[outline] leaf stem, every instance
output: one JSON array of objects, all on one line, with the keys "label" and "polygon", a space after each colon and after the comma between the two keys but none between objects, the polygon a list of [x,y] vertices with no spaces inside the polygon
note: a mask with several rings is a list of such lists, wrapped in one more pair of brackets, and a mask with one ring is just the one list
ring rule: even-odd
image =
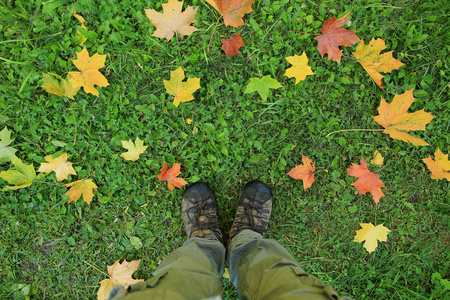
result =
[{"label": "leaf stem", "polygon": [[219,21],[222,17],[224,15],[220,15],[219,18],[218,18],[212,33],[207,47],[207,52],[209,52],[209,47],[212,40],[212,38],[214,34]]},{"label": "leaf stem", "polygon": [[359,62],[358,60],[352,57],[350,57],[344,54],[341,55],[349,59]]},{"label": "leaf stem", "polygon": [[[158,103],[150,107],[149,108],[149,109],[157,106],[158,105],[168,101],[169,100],[165,100],[163,101]],[[138,120],[144,113],[143,111],[138,117]]]},{"label": "leaf stem", "polygon": [[87,264],[99,272],[109,277],[110,278],[112,277],[108,274],[102,271],[93,265],[89,263],[86,261],[83,262]]},{"label": "leaf stem", "polygon": [[88,178],[92,176],[92,174],[93,174],[102,166],[105,160],[105,158],[103,158],[102,162],[90,175],[85,178]]},{"label": "leaf stem", "polygon": [[321,35],[319,34],[309,33],[301,31],[293,31],[296,33],[300,33],[312,35]]},{"label": "leaf stem", "polygon": [[394,159],[396,158],[399,153],[398,151],[395,156],[392,158],[390,162],[381,168],[374,172],[375,173],[377,173],[386,167],[390,164],[391,164]]},{"label": "leaf stem", "polygon": [[357,131],[382,131],[385,129],[343,129],[345,130],[340,130],[334,131],[330,133],[325,136],[326,137],[330,136],[332,134],[339,132]]}]

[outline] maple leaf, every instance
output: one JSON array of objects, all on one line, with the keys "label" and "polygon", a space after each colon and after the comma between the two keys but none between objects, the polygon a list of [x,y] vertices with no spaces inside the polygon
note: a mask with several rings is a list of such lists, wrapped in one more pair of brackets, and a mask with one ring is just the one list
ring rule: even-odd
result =
[{"label": "maple leaf", "polygon": [[83,194],[83,199],[88,205],[92,201],[93,195],[93,189],[97,188],[96,184],[94,183],[92,179],[84,179],[76,181],[66,184],[62,185],[64,186],[71,187],[65,194],[69,197],[69,199],[68,203],[74,201],[76,202]]},{"label": "maple leaf", "polygon": [[122,142],[122,146],[126,149],[128,149],[128,152],[123,153],[119,156],[122,157],[126,160],[130,160],[135,161],[139,158],[139,155],[143,153],[146,149],[149,146],[144,146],[142,141],[137,137],[135,142],[134,144],[131,140],[127,141],[120,141]]},{"label": "maple leaf", "polygon": [[96,85],[99,87],[105,87],[109,85],[107,79],[97,70],[104,67],[104,63],[107,55],[101,55],[97,53],[90,57],[85,46],[82,51],[77,54],[77,59],[72,61],[75,65],[81,72],[67,72],[72,76],[69,80],[73,88],[83,87],[86,93],[90,93],[94,95],[98,96],[98,90],[93,86]]},{"label": "maple leaf", "polygon": [[430,156],[424,159],[423,160],[432,174],[431,173],[431,178],[434,179],[441,179],[445,178],[450,181],[450,162],[448,159],[448,154],[444,155],[440,149],[438,148],[434,155],[435,156],[435,160],[433,160]]},{"label": "maple leaf", "polygon": [[324,22],[323,28],[321,30],[322,34],[315,38],[318,42],[318,49],[322,56],[323,57],[325,53],[328,53],[328,59],[336,61],[339,63],[342,55],[342,53],[339,48],[339,46],[349,46],[361,40],[356,36],[355,31],[351,31],[343,28],[344,25],[347,24],[350,12],[339,19],[333,18]]},{"label": "maple leaf", "polygon": [[292,169],[291,170],[287,175],[288,175],[295,179],[301,179],[303,180],[303,184],[304,190],[305,190],[311,186],[314,181],[314,176],[315,166],[311,159],[303,155],[302,154],[302,159],[303,165],[298,165]]},{"label": "maple leaf", "polygon": [[[73,100],[80,88],[80,86],[74,88],[71,83],[69,79],[73,77],[68,73],[66,80],[55,74],[49,73],[47,74],[43,74],[43,84],[41,87],[45,89],[49,93],[55,94],[59,96],[65,96]],[[59,80],[53,76],[56,75],[59,79]]]},{"label": "maple leaf", "polygon": [[173,163],[172,168],[168,170],[168,166],[166,162],[163,163],[163,168],[160,170],[161,172],[157,177],[159,180],[168,182],[168,188],[172,191],[174,188],[174,186],[181,188],[182,186],[187,184],[187,182],[182,178],[176,178],[180,173],[181,175],[180,168],[181,164]]},{"label": "maple leaf", "polygon": [[109,279],[105,279],[100,282],[100,288],[97,294],[99,300],[104,300],[108,299],[110,292],[115,285],[121,285],[127,288],[127,287],[136,283],[145,281],[141,279],[133,279],[132,274],[137,271],[141,260],[137,260],[129,262],[125,260],[121,263],[119,263],[120,259],[111,266],[107,266],[108,273],[110,277]]},{"label": "maple leaf", "polygon": [[45,156],[45,160],[49,163],[42,163],[38,171],[39,172],[49,173],[53,171],[56,173],[56,180],[59,182],[67,178],[69,174],[77,175],[76,171],[72,168],[72,163],[67,161],[69,155],[65,152],[61,154],[61,155],[54,159],[52,155]]},{"label": "maple leaf", "polygon": [[401,95],[396,94],[392,102],[389,105],[382,97],[379,109],[378,110],[379,116],[372,116],[376,122],[385,128],[383,132],[390,135],[394,139],[398,139],[416,145],[427,145],[429,144],[419,138],[412,136],[406,132],[418,130],[426,130],[425,125],[431,122],[431,120],[435,117],[423,110],[412,113],[407,113],[408,109],[414,101],[413,90],[410,90]]},{"label": "maple leaf", "polygon": [[183,1],[179,2],[176,0],[169,0],[168,3],[161,3],[164,13],[160,13],[152,9],[145,9],[146,14],[152,25],[158,29],[151,35],[153,36],[169,40],[173,37],[175,32],[181,36],[190,35],[198,29],[189,24],[196,22],[195,17],[196,16],[198,7],[187,6],[186,10],[182,12]]},{"label": "maple leaf", "polygon": [[244,25],[243,16],[248,13],[252,12],[251,6],[255,0],[206,0],[209,4],[215,8],[223,18],[226,26],[230,25],[237,28],[242,25]]},{"label": "maple leaf", "polygon": [[241,37],[239,32],[236,36],[231,36],[229,40],[223,39],[221,39],[222,45],[222,49],[225,53],[226,55],[231,57],[240,53],[239,49],[245,46],[245,45]]},{"label": "maple leaf", "polygon": [[377,240],[381,242],[383,241],[387,241],[387,236],[390,230],[381,224],[376,226],[370,223],[361,223],[360,225],[362,229],[356,231],[356,235],[353,241],[361,243],[361,242],[365,241],[364,246],[370,254],[372,252],[377,248]]},{"label": "maple leaf", "polygon": [[12,147],[7,147],[14,139],[10,139],[11,133],[11,131],[7,129],[6,125],[5,127],[0,133],[0,164],[2,164],[9,161],[13,161],[12,160],[17,149],[16,149]]},{"label": "maple leaf", "polygon": [[376,150],[374,153],[374,155],[370,162],[371,164],[381,166],[383,165],[384,157]]},{"label": "maple leaf", "polygon": [[36,173],[32,164],[26,166],[17,156],[13,156],[12,162],[14,166],[15,170],[11,169],[7,171],[0,172],[0,178],[1,178],[9,183],[15,186],[7,186],[3,188],[3,191],[14,190],[27,187],[31,185],[36,177]]},{"label": "maple leaf", "polygon": [[247,86],[245,91],[244,92],[245,94],[250,93],[257,91],[260,95],[263,100],[267,100],[267,98],[269,94],[269,89],[277,89],[282,87],[282,85],[275,79],[274,79],[270,77],[272,76],[269,75],[265,76],[261,79],[255,78],[250,78],[250,82]]},{"label": "maple leaf", "polygon": [[382,89],[384,84],[382,80],[384,76],[379,73],[380,72],[388,73],[395,69],[397,69],[403,65],[404,65],[401,61],[392,57],[393,51],[387,52],[380,55],[380,52],[386,48],[384,40],[380,39],[375,39],[373,38],[366,47],[363,40],[359,42],[356,48],[356,51],[352,53],[358,61],[363,67],[378,86]]},{"label": "maple leaf", "polygon": [[[86,30],[87,30],[87,27],[83,24],[85,23],[85,19],[79,14],[75,11],[74,10],[73,15],[79,22],[80,20],[81,25],[80,27]],[[76,32],[79,38],[78,44],[81,45],[82,45],[86,42],[87,38],[77,29],[77,32]]]},{"label": "maple leaf", "polygon": [[188,78],[186,82],[181,81],[185,78],[184,72],[180,66],[177,70],[171,72],[171,76],[169,81],[163,79],[167,93],[171,95],[175,96],[173,104],[178,107],[181,102],[185,102],[193,100],[194,98],[192,94],[198,89],[200,88],[200,78]]},{"label": "maple leaf", "polygon": [[311,68],[307,65],[308,63],[308,59],[305,52],[302,52],[304,53],[300,56],[297,55],[286,57],[286,59],[289,63],[293,65],[293,66],[287,69],[284,75],[290,78],[295,77],[296,81],[295,80],[295,84],[297,84],[301,81],[305,80],[307,75],[313,75],[314,73]]},{"label": "maple leaf", "polygon": [[348,175],[360,178],[356,181],[352,185],[356,187],[359,193],[363,195],[367,193],[367,192],[371,193],[376,204],[378,204],[379,200],[384,194],[380,188],[385,187],[384,183],[379,179],[379,174],[374,173],[370,172],[367,168],[367,163],[365,159],[361,157],[361,165],[359,165],[352,163],[352,166],[349,168],[347,170]]}]

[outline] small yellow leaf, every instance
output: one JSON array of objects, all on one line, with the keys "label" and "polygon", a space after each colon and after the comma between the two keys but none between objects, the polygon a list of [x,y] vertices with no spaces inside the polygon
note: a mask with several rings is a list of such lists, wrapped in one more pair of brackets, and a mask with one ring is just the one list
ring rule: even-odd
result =
[{"label": "small yellow leaf", "polygon": [[7,186],[3,188],[3,191],[14,190],[27,187],[31,185],[36,177],[36,173],[32,164],[26,166],[17,156],[13,156],[12,162],[13,162],[15,170],[9,169],[11,170],[0,172],[0,178],[1,178],[9,183],[15,186]]},{"label": "small yellow leaf", "polygon": [[38,171],[39,172],[49,173],[53,171],[56,173],[56,180],[59,182],[68,178],[68,174],[77,175],[76,171],[72,168],[72,163],[67,161],[69,155],[65,152],[53,160],[52,155],[45,156],[45,160],[49,163],[42,163]]},{"label": "small yellow leaf", "polygon": [[184,72],[180,66],[177,70],[171,72],[171,77],[169,81],[163,80],[167,93],[171,95],[175,96],[173,104],[178,107],[181,102],[185,102],[193,100],[194,98],[192,94],[198,89],[200,88],[200,78],[188,78],[186,82],[181,82],[185,77]]},{"label": "small yellow leaf", "polygon": [[43,88],[49,93],[55,94],[59,96],[65,96],[71,99],[75,99],[72,97],[76,95],[80,88],[79,86],[74,88],[71,83],[70,80],[71,76],[72,75],[68,74],[65,80],[60,77],[60,81],[54,77],[49,73],[47,74],[43,74],[43,84],[41,87]]},{"label": "small yellow leaf", "polygon": [[[85,20],[81,15],[74,11],[73,14],[73,15],[77,20],[81,22],[81,26],[80,27],[86,30],[87,30],[87,27],[84,25],[85,21]],[[78,29],[77,32],[76,32],[79,38],[80,38],[78,44],[82,46],[87,39]]]},{"label": "small yellow leaf", "polygon": [[356,235],[353,241],[361,243],[361,242],[365,241],[364,246],[370,254],[372,252],[377,248],[377,240],[381,242],[382,241],[387,241],[387,236],[390,230],[382,225],[375,226],[370,223],[362,223],[359,225],[363,228],[356,231]]},{"label": "small yellow leaf", "polygon": [[384,157],[376,150],[374,153],[373,159],[370,160],[370,163],[374,165],[382,166],[383,165]]},{"label": "small yellow leaf", "polygon": [[193,120],[189,118],[187,120],[186,118],[186,123],[189,124],[191,124]]},{"label": "small yellow leaf", "polygon": [[143,153],[146,149],[149,146],[144,146],[142,141],[137,137],[135,142],[134,144],[131,140],[127,141],[121,141],[124,148],[128,150],[128,152],[124,152],[119,156],[122,157],[126,160],[130,160],[135,161],[139,158],[139,155]]},{"label": "small yellow leaf", "polygon": [[301,81],[305,80],[307,75],[313,75],[314,73],[311,68],[307,65],[308,63],[308,59],[305,52],[300,56],[296,55],[288,57],[286,57],[286,59],[289,63],[293,65],[293,66],[287,69],[284,75],[290,78],[295,77],[296,81],[295,84],[297,84]]},{"label": "small yellow leaf", "polygon": [[69,198],[68,204],[72,201],[77,201],[83,194],[83,199],[86,203],[90,204],[92,200],[93,196],[93,190],[97,188],[96,184],[94,183],[92,179],[82,179],[84,180],[80,180],[63,185],[63,186],[72,187],[65,193]]},{"label": "small yellow leaf", "polygon": [[435,160],[433,160],[430,156],[424,159],[423,160],[432,174],[431,173],[431,178],[434,179],[442,179],[444,178],[450,181],[450,162],[448,159],[448,154],[444,155],[440,149],[438,148],[434,155],[435,155]]}]

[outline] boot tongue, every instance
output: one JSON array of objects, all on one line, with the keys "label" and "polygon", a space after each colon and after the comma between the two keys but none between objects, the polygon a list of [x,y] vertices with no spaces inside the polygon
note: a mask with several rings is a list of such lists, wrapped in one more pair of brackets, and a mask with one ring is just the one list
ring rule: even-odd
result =
[{"label": "boot tongue", "polygon": [[205,216],[200,216],[198,220],[199,220],[199,223],[206,223],[207,221],[207,217]]}]

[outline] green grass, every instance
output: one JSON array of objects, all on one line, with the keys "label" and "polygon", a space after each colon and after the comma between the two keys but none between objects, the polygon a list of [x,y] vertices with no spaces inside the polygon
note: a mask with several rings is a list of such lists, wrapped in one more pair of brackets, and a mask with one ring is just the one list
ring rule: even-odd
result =
[{"label": "green grass", "polygon": [[[219,23],[208,53],[206,49],[218,15],[205,1],[187,1],[185,5],[198,5],[197,32],[188,37],[166,41],[151,36],[154,28],[145,16],[144,9],[153,8],[161,12],[161,5],[150,1],[102,1],[99,6],[92,1],[4,1],[0,6],[0,131],[5,126],[12,130],[17,156],[37,169],[46,156],[62,150],[69,154],[78,174],[63,184],[89,176],[99,187],[91,206],[81,201],[67,204],[66,189],[56,182],[54,173],[45,176],[28,188],[0,193],[0,246],[1,299],[23,299],[27,295],[34,299],[95,299],[99,284],[106,276],[91,266],[104,270],[118,259],[142,259],[136,278],[148,278],[161,260],[185,241],[180,208],[182,189],[171,191],[155,177],[163,163],[181,163],[183,176],[188,182],[207,181],[216,193],[223,232],[228,235],[240,189],[251,179],[260,179],[269,184],[275,196],[271,228],[267,236],[280,242],[296,258],[303,269],[335,287],[341,294],[360,299],[448,299],[450,271],[450,183],[446,180],[432,180],[422,159],[434,153],[438,147],[445,153],[449,152],[450,83],[449,5],[439,1],[279,1],[260,0],[253,4],[253,12],[244,17],[246,24],[236,30]],[[385,39],[388,49],[406,65],[385,76],[385,90],[380,90],[358,62],[343,57],[340,64],[321,58],[314,37],[293,31],[319,33],[325,20],[351,11],[351,28],[367,43],[373,37]],[[80,91],[70,106],[66,99],[46,93],[42,88],[42,73],[50,72],[60,74],[76,70],[71,61],[82,48],[77,43],[76,30],[80,24],[71,14],[75,10],[86,18],[89,38],[85,44],[90,54],[107,54],[106,67],[100,70],[111,84],[101,89],[98,97]],[[390,103],[395,95],[413,88],[416,99],[409,111],[425,110],[437,117],[423,131],[414,134],[426,140],[431,146],[418,147],[391,138],[382,132],[358,131],[327,134],[340,129],[381,129],[373,120],[382,97]],[[347,175],[346,169],[363,158],[369,161],[375,150],[381,152],[386,162],[399,155],[379,174],[387,187],[377,209],[370,195],[359,195],[351,184],[356,179]],[[175,107],[163,84],[180,65],[188,77],[202,78],[194,100]],[[353,239],[360,223],[383,224],[392,231],[371,255]],[[283,75],[290,65],[284,58],[305,51],[315,75],[298,84]],[[304,192],[301,182],[285,174],[301,161],[301,154],[311,157],[319,171],[311,188]],[[261,102],[257,94],[243,94],[249,78],[275,77],[285,88],[272,90],[267,102]],[[134,140],[138,136],[150,147],[135,163],[120,158],[122,140]],[[227,38],[240,31],[246,45],[236,57],[228,58],[221,49],[220,38]],[[228,300],[236,297],[236,290],[224,279]],[[144,247],[137,250],[131,245],[130,236],[141,238]],[[347,56],[356,48],[340,47]],[[5,163],[0,168],[7,171],[11,164]]]}]

